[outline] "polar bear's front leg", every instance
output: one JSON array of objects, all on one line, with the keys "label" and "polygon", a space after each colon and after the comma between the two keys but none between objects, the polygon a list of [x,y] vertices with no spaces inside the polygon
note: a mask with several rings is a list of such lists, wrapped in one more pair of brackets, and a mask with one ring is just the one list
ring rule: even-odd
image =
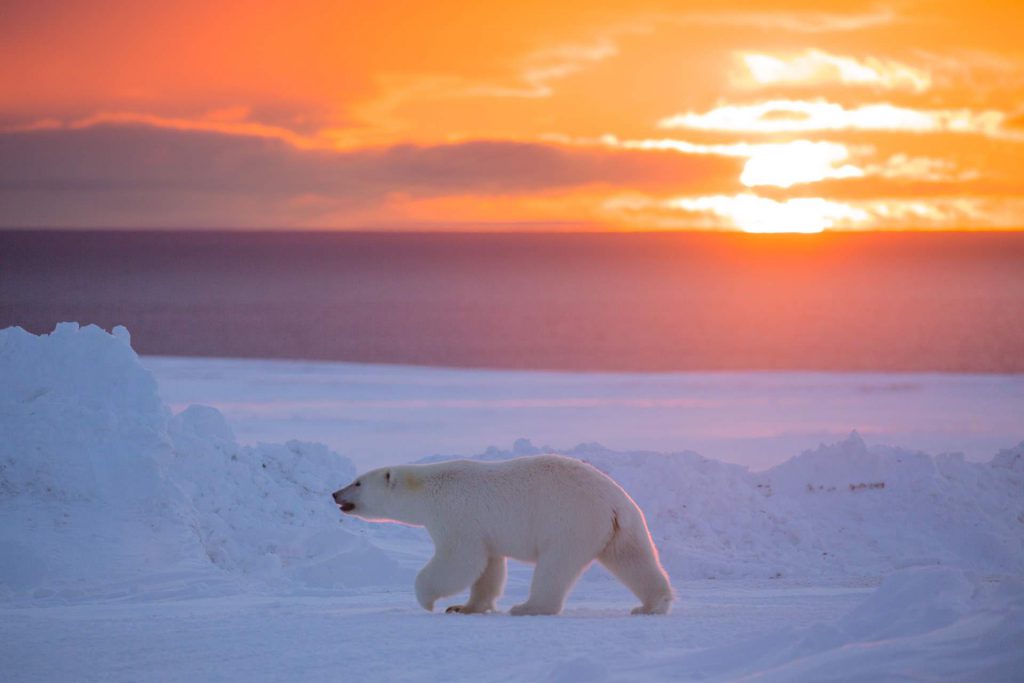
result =
[{"label": "polar bear's front leg", "polygon": [[415,584],[417,599],[426,611],[433,611],[436,600],[458,593],[465,589],[482,574],[487,564],[487,554],[482,548],[450,547],[437,547],[433,558],[418,574]]},{"label": "polar bear's front leg", "polygon": [[502,594],[506,579],[506,558],[501,556],[491,556],[483,573],[473,584],[468,601],[465,605],[453,605],[447,608],[446,612],[467,614],[488,612],[496,610],[496,601]]}]

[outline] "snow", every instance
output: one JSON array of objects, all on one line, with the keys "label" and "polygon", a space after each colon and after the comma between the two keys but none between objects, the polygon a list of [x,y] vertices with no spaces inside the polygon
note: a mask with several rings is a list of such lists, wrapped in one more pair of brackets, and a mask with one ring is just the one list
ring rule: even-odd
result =
[{"label": "snow", "polygon": [[845,439],[853,429],[871,443],[892,444],[929,453],[963,452],[969,461],[989,461],[995,451],[1020,442],[1024,395],[1024,375],[784,372],[591,373],[498,371],[320,362],[146,357],[142,361],[158,380],[161,396],[176,412],[196,402],[220,409],[242,442],[282,442],[301,434],[348,456],[362,470],[384,459],[409,461],[437,453],[471,454],[495,444],[505,447],[521,437],[563,449],[585,442],[597,442],[615,450],[675,451],[689,448],[711,459],[743,465],[759,470],[774,466],[807,449]]},{"label": "snow", "polygon": [[682,680],[710,677],[732,680],[784,681],[801,680],[853,681],[891,679],[930,680],[1019,680],[1024,659],[1019,647],[1024,640],[1022,585],[1020,578],[987,582],[973,575],[946,567],[929,567],[893,573],[865,601],[834,622],[797,628],[783,626],[766,635],[737,643],[729,643],[689,655],[664,657],[664,661],[637,668],[636,673],[654,678]]},{"label": "snow", "polygon": [[[585,574],[561,617],[514,619],[503,614],[469,617],[424,613],[412,597],[412,579],[433,548],[420,529],[341,518],[328,495],[358,471],[344,449],[347,425],[361,449],[358,469],[385,463],[471,455],[462,442],[420,442],[432,430],[400,414],[390,426],[374,422],[387,443],[402,443],[395,457],[370,449],[365,421],[341,421],[328,445],[294,440],[270,444],[235,435],[232,409],[165,401],[160,392],[202,386],[225,404],[267,417],[270,431],[309,436],[310,405],[366,416],[368,402],[441,416],[445,404],[479,436],[491,420],[503,432],[524,404],[534,419],[543,412],[574,416],[561,441],[583,423],[584,408],[610,420],[591,419],[594,435],[629,436],[613,416],[641,408],[652,387],[679,411],[704,388],[720,402],[733,395],[787,395],[790,409],[802,391],[821,404],[822,377],[767,377],[696,378],[681,376],[570,377],[551,373],[498,373],[302,364],[137,358],[126,330],[64,324],[39,337],[14,327],[0,331],[0,664],[5,680],[291,680],[340,675],[367,680],[742,680],[1017,679],[1024,664],[1024,447],[1019,431],[984,458],[878,444],[854,431],[760,471],[671,447],[579,445],[571,448],[538,447],[523,437],[472,456],[491,460],[553,451],[587,460],[614,477],[641,505],[680,596],[675,612],[666,618],[629,618],[630,594],[598,567]],[[1006,415],[1022,415],[1019,378],[853,377],[823,395],[849,397],[848,387],[910,382],[938,414],[954,405],[988,417],[972,446],[1014,430]],[[513,563],[503,606],[526,596],[531,568]],[[268,400],[288,377],[277,412]],[[432,431],[446,434],[456,420],[448,416]],[[928,413],[919,401],[909,411],[911,421]],[[571,394],[574,410],[552,408]],[[488,381],[504,398],[481,394]],[[352,396],[361,387],[378,398]],[[303,386],[315,398],[303,406]]]},{"label": "snow", "polygon": [[154,379],[136,358],[124,329],[108,335],[98,328],[61,325],[50,335],[36,337],[14,327],[0,332],[1,375],[12,379],[1,388],[0,487],[4,525],[0,532],[0,596],[44,598],[100,597],[142,591],[155,594],[194,589],[203,595],[223,584],[242,591],[250,584],[276,585],[282,582],[324,588],[349,587],[407,577],[392,559],[359,535],[339,528],[338,515],[328,494],[356,474],[351,462],[318,444],[295,442],[239,446],[222,415],[212,407],[192,406],[173,416],[160,401]]}]

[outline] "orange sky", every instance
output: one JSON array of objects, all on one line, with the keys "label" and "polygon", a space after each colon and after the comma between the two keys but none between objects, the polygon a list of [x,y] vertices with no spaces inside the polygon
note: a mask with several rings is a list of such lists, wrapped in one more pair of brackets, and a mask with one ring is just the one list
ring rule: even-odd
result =
[{"label": "orange sky", "polygon": [[562,1],[340,3],[67,1],[4,3],[0,34],[0,226],[609,229],[721,228],[757,231],[819,231],[823,229],[1014,228],[1024,224],[1024,4],[1017,2],[642,2]]}]

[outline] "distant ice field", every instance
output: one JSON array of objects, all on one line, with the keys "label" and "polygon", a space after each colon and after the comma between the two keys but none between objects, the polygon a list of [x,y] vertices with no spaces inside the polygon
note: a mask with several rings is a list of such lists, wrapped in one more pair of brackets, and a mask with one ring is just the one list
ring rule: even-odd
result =
[{"label": "distant ice field", "polygon": [[404,462],[433,454],[472,456],[491,446],[508,449],[521,437],[538,446],[566,449],[588,441],[616,450],[695,451],[709,458],[761,470],[780,463],[806,449],[841,440],[855,430],[867,441],[934,453],[961,452],[971,461],[988,461],[999,449],[1018,443],[1024,430],[1024,375],[892,373],[739,372],[664,373],[593,373],[498,371],[326,362],[159,357],[147,356],[141,363],[155,375],[163,401],[176,412],[194,403],[212,406],[224,413],[240,442],[280,442],[294,438],[322,443],[353,460],[360,470],[385,462]]}]

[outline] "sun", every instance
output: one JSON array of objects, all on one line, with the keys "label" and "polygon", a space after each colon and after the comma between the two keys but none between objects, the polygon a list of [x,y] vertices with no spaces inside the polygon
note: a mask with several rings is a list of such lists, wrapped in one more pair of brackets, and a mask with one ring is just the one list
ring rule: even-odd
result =
[{"label": "sun", "polygon": [[745,193],[733,196],[723,195],[693,198],[680,198],[670,201],[670,207],[687,211],[710,212],[730,221],[734,227],[749,233],[818,233],[840,224],[847,225],[869,222],[871,216],[864,210],[841,203],[818,198],[797,198],[780,201]]}]

